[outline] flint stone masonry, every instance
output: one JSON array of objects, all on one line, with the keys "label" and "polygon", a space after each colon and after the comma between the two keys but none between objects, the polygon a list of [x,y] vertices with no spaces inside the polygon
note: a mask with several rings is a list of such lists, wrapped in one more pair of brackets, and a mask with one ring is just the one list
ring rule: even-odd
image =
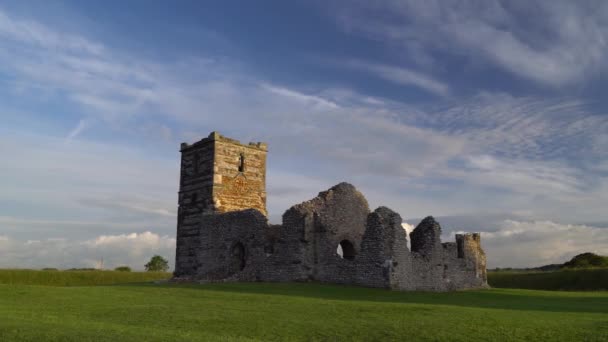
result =
[{"label": "flint stone masonry", "polygon": [[250,143],[246,145],[213,132],[210,136],[192,145],[182,144],[182,155],[177,236],[176,263],[174,281],[216,282],[221,281],[314,281],[401,290],[445,291],[487,287],[486,258],[481,246],[479,234],[456,234],[456,242],[441,243],[441,225],[430,216],[421,221],[410,235],[412,252],[408,249],[406,232],[399,214],[384,206],[371,212],[364,196],[351,184],[341,183],[321,193],[315,198],[292,207],[283,214],[282,225],[269,224],[266,217],[265,166],[267,147],[264,143]]},{"label": "flint stone masonry", "polygon": [[213,131],[209,136],[191,145],[182,142],[181,149],[182,156],[181,165],[179,203],[180,207],[195,209],[198,212],[206,214],[214,214],[246,209],[256,209],[266,216],[266,196],[265,185],[267,144],[259,143],[242,144],[236,140],[224,137]]}]

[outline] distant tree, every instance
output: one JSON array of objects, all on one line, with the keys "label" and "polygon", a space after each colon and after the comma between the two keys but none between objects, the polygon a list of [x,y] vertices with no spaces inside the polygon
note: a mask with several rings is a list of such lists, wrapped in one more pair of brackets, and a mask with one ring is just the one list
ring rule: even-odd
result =
[{"label": "distant tree", "polygon": [[56,268],[44,268],[41,270],[46,271],[58,271],[58,269]]},{"label": "distant tree", "polygon": [[588,252],[577,255],[563,265],[563,267],[568,268],[579,268],[600,267],[608,267],[608,257],[598,255],[593,253]]},{"label": "distant tree", "polygon": [[66,271],[99,271],[99,269],[93,268],[71,268]]},{"label": "distant tree", "polygon": [[131,272],[131,268],[128,266],[119,266],[114,269],[114,271],[127,272]]},{"label": "distant tree", "polygon": [[168,271],[169,268],[168,261],[161,256],[157,255],[156,255],[151,258],[151,259],[145,266],[146,271],[153,272],[164,272]]}]

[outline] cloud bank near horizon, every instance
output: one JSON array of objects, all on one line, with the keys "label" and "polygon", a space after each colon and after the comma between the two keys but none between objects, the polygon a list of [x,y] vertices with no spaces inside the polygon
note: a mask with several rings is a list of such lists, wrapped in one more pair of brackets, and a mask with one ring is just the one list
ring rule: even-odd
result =
[{"label": "cloud bank near horizon", "polygon": [[0,268],[56,268],[60,269],[79,268],[94,268],[113,269],[119,266],[129,266],[135,270],[144,270],[144,266],[152,256],[158,254],[167,259],[172,267],[175,254],[175,238],[164,236],[149,232],[115,235],[104,235],[88,240],[70,240],[61,238],[21,241],[4,236],[0,236],[0,248],[3,257],[0,261]]},{"label": "cloud bank near horizon", "polygon": [[[136,270],[143,270],[143,266],[153,255],[158,254],[168,259],[172,269],[175,255],[175,238],[167,235],[163,236],[147,231],[136,233],[97,236],[93,239],[83,240],[56,238],[23,241],[0,235],[0,247],[3,257],[0,261],[0,268],[41,268],[50,267],[63,269],[74,268],[97,268],[112,269],[119,266],[127,265]],[[585,252],[591,252],[601,255],[608,255],[608,235],[606,229],[587,225],[561,224],[549,221],[521,221],[506,219],[487,222],[488,226],[493,228],[489,231],[481,227],[469,227],[466,232],[480,232],[483,247],[486,252],[489,268],[502,267],[531,267],[566,262],[576,255]],[[454,234],[465,232],[453,226],[445,225],[442,232],[442,242],[454,242]],[[415,225],[404,222],[403,226],[408,234],[414,229]],[[439,221],[450,222],[450,218],[438,218]],[[517,249],[517,254],[513,255],[513,249]]]}]

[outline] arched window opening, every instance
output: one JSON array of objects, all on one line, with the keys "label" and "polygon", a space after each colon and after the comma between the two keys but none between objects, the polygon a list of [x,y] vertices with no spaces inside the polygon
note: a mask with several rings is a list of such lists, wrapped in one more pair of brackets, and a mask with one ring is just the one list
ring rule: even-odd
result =
[{"label": "arched window opening", "polygon": [[242,243],[238,242],[233,247],[231,252],[232,260],[232,269],[235,270],[242,271],[245,267],[246,263],[245,248]]},{"label": "arched window opening", "polygon": [[464,243],[463,239],[457,239],[457,257],[460,258],[464,258]]},{"label": "arched window opening", "polygon": [[356,251],[353,245],[350,241],[346,240],[342,240],[339,244],[337,248],[336,253],[342,258],[348,260],[354,260],[354,259],[356,255]]},{"label": "arched window opening", "polygon": [[240,172],[244,172],[245,170],[245,157],[243,153],[241,153],[239,159],[239,164],[238,171]]}]

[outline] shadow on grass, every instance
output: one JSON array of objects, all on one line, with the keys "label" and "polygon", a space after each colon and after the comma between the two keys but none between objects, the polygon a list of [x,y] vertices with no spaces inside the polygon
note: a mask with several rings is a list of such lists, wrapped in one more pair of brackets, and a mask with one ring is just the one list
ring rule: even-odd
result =
[{"label": "shadow on grass", "polygon": [[[348,286],[332,285],[313,283],[230,283],[197,285],[193,284],[166,284],[158,285],[149,283],[145,286],[160,286],[167,288],[212,291],[231,293],[298,297],[328,300],[423,304],[456,306],[495,309],[533,311],[595,313],[608,313],[608,292],[560,292],[508,289],[497,289],[462,291],[443,293],[421,292],[404,292]],[[135,286],[135,284],[129,284],[123,286]]]},{"label": "shadow on grass", "polygon": [[604,291],[608,290],[608,268],[591,268],[589,269],[564,269],[556,271],[544,272],[507,272],[505,271],[488,273],[488,282],[493,286],[503,288],[515,288],[526,289],[549,290],[586,291]]}]

